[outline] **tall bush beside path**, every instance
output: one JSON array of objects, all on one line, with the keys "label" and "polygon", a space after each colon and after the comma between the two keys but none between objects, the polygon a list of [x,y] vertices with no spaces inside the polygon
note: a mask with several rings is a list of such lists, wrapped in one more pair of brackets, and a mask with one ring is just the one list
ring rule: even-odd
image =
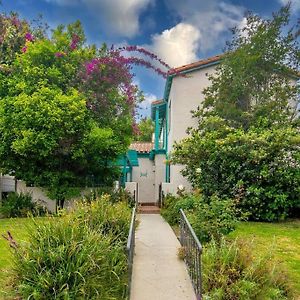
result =
[{"label": "tall bush beside path", "polygon": [[124,203],[110,204],[108,197],[103,197],[89,204],[79,204],[75,210],[60,217],[52,217],[43,222],[34,222],[28,242],[15,250],[15,266],[16,280],[15,284],[18,292],[23,298],[40,299],[125,299],[127,280],[127,259],[125,248],[130,221],[130,210]]}]

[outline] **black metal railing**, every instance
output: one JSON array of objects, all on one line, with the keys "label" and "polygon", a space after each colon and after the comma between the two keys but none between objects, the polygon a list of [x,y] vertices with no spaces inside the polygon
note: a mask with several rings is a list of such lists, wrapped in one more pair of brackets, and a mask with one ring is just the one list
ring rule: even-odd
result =
[{"label": "black metal railing", "polygon": [[159,195],[158,204],[159,208],[163,208],[164,204],[164,199],[165,197],[164,192],[162,188],[162,183],[160,183],[159,188]]},{"label": "black metal railing", "polygon": [[136,208],[135,206],[132,210],[132,213],[130,227],[128,236],[126,249],[128,264],[128,279],[127,296],[129,300],[130,298],[131,283],[132,277],[133,259],[134,255],[135,241],[135,230],[136,212]]},{"label": "black metal railing", "polygon": [[198,300],[202,300],[202,290],[201,267],[201,261],[202,247],[194,231],[182,209],[180,209],[180,242],[183,249],[184,259],[187,266],[190,277]]}]

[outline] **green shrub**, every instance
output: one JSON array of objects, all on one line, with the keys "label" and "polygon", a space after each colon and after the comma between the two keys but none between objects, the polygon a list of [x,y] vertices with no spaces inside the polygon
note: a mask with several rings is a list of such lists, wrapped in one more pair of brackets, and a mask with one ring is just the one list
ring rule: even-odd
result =
[{"label": "green shrub", "polygon": [[85,203],[79,203],[76,209],[59,217],[52,217],[42,223],[35,221],[30,234],[29,242],[16,250],[15,254],[16,286],[21,296],[25,299],[84,299],[119,300],[125,298],[127,282],[127,258],[124,246],[128,233],[130,218],[130,210],[125,203],[117,203],[113,205],[108,201],[108,197],[103,197],[89,204]]},{"label": "green shrub", "polygon": [[165,204],[161,212],[162,215],[171,226],[179,224],[180,218],[180,209],[183,209],[195,232],[201,242],[209,242],[212,238],[218,241],[222,236],[227,234],[234,230],[238,221],[245,219],[246,215],[242,213],[238,210],[234,201],[221,199],[216,196],[213,196],[208,199],[204,199],[200,194],[185,194],[181,196],[166,195]]},{"label": "green shrub", "polygon": [[236,203],[234,201],[225,199],[226,200],[221,199],[216,196],[212,196],[208,202],[204,201],[203,198],[199,198],[193,211],[187,213],[188,220],[189,220],[197,236],[201,242],[207,242],[214,238],[217,241],[219,241],[223,235],[227,235],[234,230],[238,222],[246,217],[246,215],[241,213],[236,207]]},{"label": "green shrub", "polygon": [[283,267],[280,263],[274,261],[271,254],[263,257],[253,257],[251,249],[254,245],[248,244],[240,240],[229,242],[222,238],[218,243],[213,240],[204,247],[202,259],[203,273],[203,300],[230,300],[241,299],[245,300],[258,299],[274,300],[293,299],[292,290],[291,291],[289,280]]},{"label": "green shrub", "polygon": [[179,214],[180,209],[182,209],[186,212],[195,208],[196,203],[198,200],[197,196],[192,195],[190,194],[186,194],[179,197],[180,196],[174,196],[170,194],[168,194],[165,199],[163,208],[161,211],[162,216],[164,217],[169,224],[173,226],[174,225],[178,224],[180,219],[180,212]]},{"label": "green shrub", "polygon": [[93,201],[89,204],[85,202],[81,202],[77,203],[75,210],[72,214],[72,218],[80,220],[83,222],[91,229],[101,233],[102,234],[112,234],[114,238],[126,243],[130,225],[131,215],[131,211],[128,206],[126,202],[117,202],[113,204],[110,201],[110,195],[104,195],[95,201]]},{"label": "green shrub", "polygon": [[95,189],[85,196],[84,198],[87,202],[91,202],[104,195],[109,195],[110,197],[110,201],[113,203],[119,202],[123,202],[127,203],[130,208],[131,206],[131,208],[135,206],[135,201],[133,196],[127,191],[123,188],[116,189],[112,187],[108,186],[103,186]]},{"label": "green shrub", "polygon": [[20,194],[12,192],[8,194],[7,198],[3,199],[2,203],[0,206],[0,214],[4,217],[8,218],[13,217],[27,217],[29,213],[30,214],[37,216],[45,215],[47,211],[47,209],[38,203],[34,202],[33,201],[31,196],[29,193],[25,194],[21,193]]}]

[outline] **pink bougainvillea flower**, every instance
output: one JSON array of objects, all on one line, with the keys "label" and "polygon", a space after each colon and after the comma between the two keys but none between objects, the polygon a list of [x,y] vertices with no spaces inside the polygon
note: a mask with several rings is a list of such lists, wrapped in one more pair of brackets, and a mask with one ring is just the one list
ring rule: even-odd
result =
[{"label": "pink bougainvillea flower", "polygon": [[25,35],[26,42],[27,41],[31,42],[35,39],[34,38],[31,33],[27,32]]},{"label": "pink bougainvillea flower", "polygon": [[80,37],[78,35],[74,34],[72,37],[72,40],[70,46],[71,50],[75,50],[77,47],[80,40]]},{"label": "pink bougainvillea flower", "polygon": [[65,54],[66,53],[60,52],[56,52],[55,55],[57,57],[63,57]]},{"label": "pink bougainvillea flower", "polygon": [[16,27],[20,27],[21,25],[21,23],[19,19],[15,16],[13,16],[12,19],[12,24]]},{"label": "pink bougainvillea flower", "polygon": [[20,50],[24,53],[26,53],[27,49],[27,46],[25,46]]}]

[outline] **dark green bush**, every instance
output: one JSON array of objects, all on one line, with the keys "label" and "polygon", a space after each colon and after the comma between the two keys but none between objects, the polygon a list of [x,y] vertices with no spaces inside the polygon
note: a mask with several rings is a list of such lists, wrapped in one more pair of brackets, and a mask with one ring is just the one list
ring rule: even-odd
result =
[{"label": "dark green bush", "polygon": [[127,237],[130,219],[130,210],[124,202],[111,205],[107,198],[103,197],[89,204],[80,202],[75,210],[60,217],[50,218],[44,222],[35,222],[30,234],[29,242],[16,250],[15,255],[16,286],[21,296],[25,299],[87,299],[116,300],[125,299],[127,280],[127,258],[124,245]]},{"label": "dark green bush", "polygon": [[197,197],[193,195],[187,194],[180,196],[174,196],[170,194],[168,194],[165,199],[164,202],[164,206],[161,212],[162,215],[171,226],[175,225],[179,223],[180,215],[179,211],[182,209],[186,212],[195,208],[196,202],[198,201]]},{"label": "dark green bush", "polygon": [[203,300],[234,300],[238,299],[249,300],[255,300],[259,299],[264,300],[273,300],[294,299],[287,274],[282,265],[278,262],[274,261],[271,254],[263,257],[254,257],[252,254],[253,245],[240,240],[229,242],[223,238],[217,243],[213,240],[205,246],[202,257],[203,275]]},{"label": "dark green bush", "polygon": [[161,212],[162,215],[171,226],[179,224],[180,216],[179,209],[183,209],[195,232],[201,242],[209,242],[212,238],[218,241],[222,236],[227,234],[234,230],[237,222],[246,218],[246,214],[241,213],[239,209],[237,209],[235,201],[229,200],[225,200],[221,199],[216,196],[213,196],[208,199],[204,199],[201,195],[185,194],[181,196],[177,196],[167,195],[164,203],[165,203],[164,207]]},{"label": "dark green bush", "polygon": [[201,242],[207,242],[213,239],[219,241],[223,235],[226,235],[233,231],[239,221],[246,218],[246,215],[241,213],[237,208],[235,202],[231,200],[227,199],[221,199],[216,196],[211,196],[208,203],[201,197],[197,202],[194,210],[187,213],[187,216],[197,236]]},{"label": "dark green bush", "polygon": [[13,217],[27,217],[29,213],[30,214],[35,216],[39,215],[40,216],[45,215],[47,211],[47,209],[38,203],[34,202],[33,201],[31,196],[29,193],[25,194],[21,193],[20,194],[12,192],[8,194],[7,198],[6,198],[2,200],[2,204],[0,206],[0,214],[4,217],[8,218]]}]

